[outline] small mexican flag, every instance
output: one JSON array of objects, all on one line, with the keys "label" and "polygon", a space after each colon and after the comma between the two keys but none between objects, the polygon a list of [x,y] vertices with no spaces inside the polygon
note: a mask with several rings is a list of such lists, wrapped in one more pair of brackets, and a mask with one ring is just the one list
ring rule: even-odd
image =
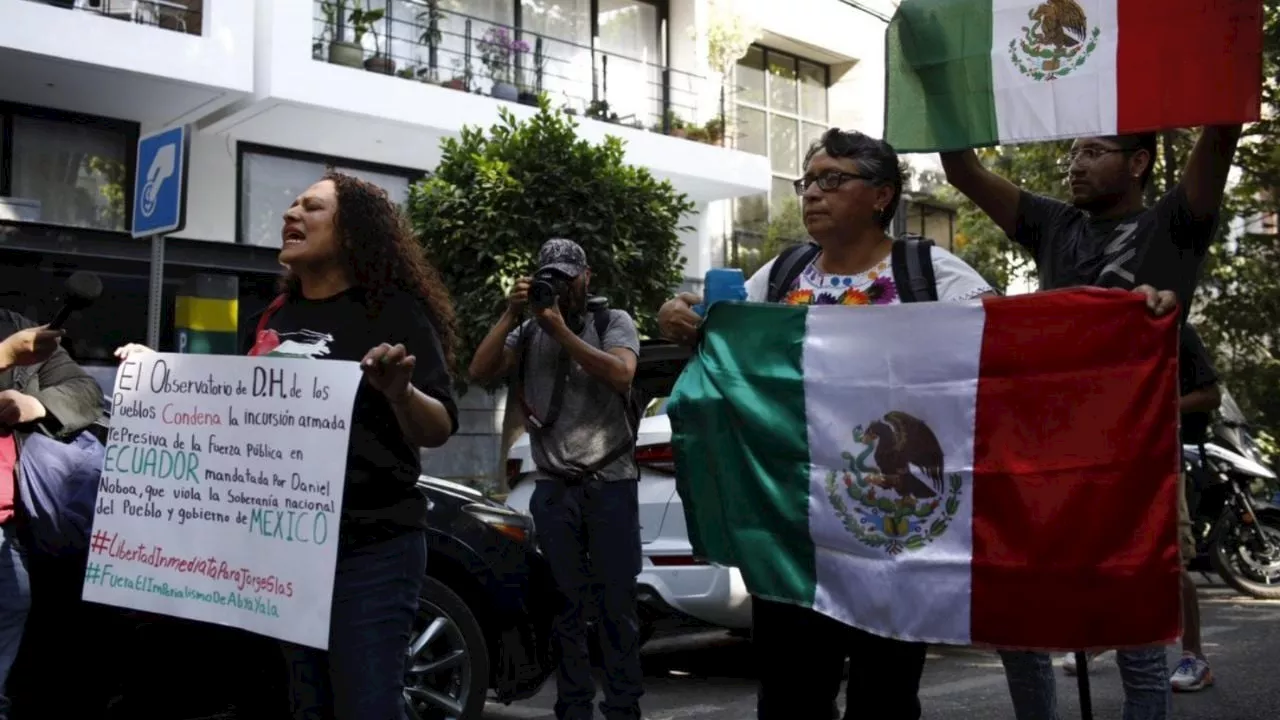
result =
[{"label": "small mexican flag", "polygon": [[936,643],[1053,650],[1127,647],[1172,641],[1180,633],[1179,572],[1176,521],[1179,464],[1176,314],[1153,321],[1140,298],[1129,293],[1093,289],[1051,292],[970,303],[931,303],[869,308],[716,303],[709,313],[701,346],[679,379],[669,406],[681,496],[695,555],[739,569],[754,595],[813,608],[842,622],[885,636]]},{"label": "small mexican flag", "polygon": [[885,139],[900,152],[929,152],[1085,136],[1126,134],[1172,128],[1254,121],[1259,118],[1261,100],[1262,0],[903,0],[887,29]]}]

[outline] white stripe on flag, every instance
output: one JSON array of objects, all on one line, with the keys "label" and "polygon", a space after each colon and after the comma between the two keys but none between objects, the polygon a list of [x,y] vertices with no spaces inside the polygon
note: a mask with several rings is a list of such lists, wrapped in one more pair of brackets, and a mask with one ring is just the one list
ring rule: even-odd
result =
[{"label": "white stripe on flag", "polygon": [[[809,311],[803,361],[811,468],[810,531],[816,554],[815,609],[848,624],[903,639],[966,643],[969,637],[972,536],[972,492],[973,438],[980,357],[985,315],[980,302],[906,305],[880,308],[813,307]],[[831,471],[848,467],[843,453],[864,454],[867,466],[876,467],[870,444],[854,442],[854,426],[866,427],[896,410],[922,420],[933,432],[944,455],[943,491],[937,495],[938,509],[917,524],[909,536],[928,529],[945,514],[953,474],[960,477],[959,505],[944,534],[923,547],[891,554],[885,547],[871,547],[853,536],[832,501],[828,483]],[[872,530],[873,513],[849,495],[840,472],[835,487],[848,517],[866,533],[885,538],[883,526]],[[933,483],[920,467],[910,469],[932,489]],[[872,488],[878,498],[898,496],[881,488]]]},{"label": "white stripe on flag", "polygon": [[[1047,75],[1035,80],[1028,72],[1044,72],[1044,60],[1025,55],[1020,44],[1035,23],[1027,14],[1042,4],[1036,0],[992,0],[992,78],[998,133],[1001,143],[1095,135],[1115,135],[1118,113],[1116,96],[1118,19],[1116,0],[1076,0],[1086,15],[1087,34],[1073,59],[1059,61],[1059,70],[1066,69],[1066,74],[1050,80]],[[1098,33],[1097,47],[1083,57],[1096,29]]]}]

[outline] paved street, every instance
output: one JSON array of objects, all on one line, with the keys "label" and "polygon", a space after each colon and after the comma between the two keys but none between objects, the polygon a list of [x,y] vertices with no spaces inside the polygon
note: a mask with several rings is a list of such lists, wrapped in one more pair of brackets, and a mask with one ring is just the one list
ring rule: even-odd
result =
[{"label": "paved street", "polygon": [[[1218,680],[1216,686],[1199,694],[1174,696],[1175,719],[1182,720],[1273,720],[1280,715],[1280,682],[1275,681],[1280,662],[1280,601],[1264,602],[1240,597],[1215,581],[1200,588],[1206,650]],[[721,632],[702,632],[654,639],[645,649],[646,691],[644,707],[648,720],[738,720],[754,718],[754,682],[750,644]],[[952,648],[932,650],[926,669],[922,693],[926,718],[963,718],[967,720],[1014,720],[1000,663],[995,654]],[[1095,719],[1120,720],[1123,693],[1114,661],[1102,665],[1091,675]],[[551,720],[554,692],[550,682],[539,696],[509,707],[491,705],[485,720]],[[1075,679],[1060,674],[1059,691],[1063,720],[1079,718]],[[1170,648],[1171,666],[1178,655]]]}]

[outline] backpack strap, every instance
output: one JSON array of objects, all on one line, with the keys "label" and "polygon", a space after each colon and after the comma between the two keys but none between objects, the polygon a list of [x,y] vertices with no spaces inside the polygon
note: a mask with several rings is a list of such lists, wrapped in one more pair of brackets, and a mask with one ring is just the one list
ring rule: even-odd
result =
[{"label": "backpack strap", "polygon": [[923,237],[911,235],[904,235],[894,240],[892,247],[892,266],[895,283],[901,303],[938,301],[936,281],[932,256],[933,241]]},{"label": "backpack strap", "polygon": [[820,247],[816,243],[808,242],[786,248],[778,255],[771,266],[766,301],[773,303],[779,302],[787,290],[803,270],[816,258],[820,251]]},{"label": "backpack strap", "polygon": [[607,305],[605,306],[596,308],[593,312],[595,327],[597,339],[603,349],[604,339],[611,320],[611,314]]},{"label": "backpack strap", "polygon": [[520,402],[525,416],[536,431],[544,430],[554,424],[557,419],[562,406],[565,387],[570,369],[570,358],[566,349],[561,348],[558,358],[551,399],[547,414],[544,418],[539,418],[534,411],[525,394],[524,382],[528,364],[527,359],[535,326],[531,319],[522,325],[517,346],[518,366],[512,390]]}]

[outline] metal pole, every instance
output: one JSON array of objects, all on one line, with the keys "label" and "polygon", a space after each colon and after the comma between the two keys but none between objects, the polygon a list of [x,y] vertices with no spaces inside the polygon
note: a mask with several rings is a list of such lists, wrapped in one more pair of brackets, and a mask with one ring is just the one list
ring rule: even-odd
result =
[{"label": "metal pole", "polygon": [[1088,653],[1078,651],[1075,655],[1077,670],[1078,688],[1081,716],[1082,720],[1093,720],[1088,664],[1089,660]]},{"label": "metal pole", "polygon": [[164,264],[164,238],[161,234],[150,236],[151,252],[149,278],[147,346],[155,350],[159,350],[161,325],[161,316],[163,292]]}]

